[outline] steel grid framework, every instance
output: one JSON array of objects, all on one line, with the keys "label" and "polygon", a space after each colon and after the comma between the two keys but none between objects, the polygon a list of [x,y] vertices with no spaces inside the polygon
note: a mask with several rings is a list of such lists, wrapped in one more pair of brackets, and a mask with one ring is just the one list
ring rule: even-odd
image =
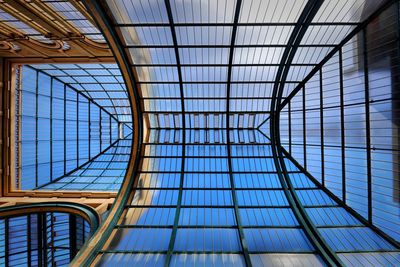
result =
[{"label": "steel grid framework", "polygon": [[[236,4],[232,23],[176,23],[170,1],[165,1],[168,23],[116,23],[103,12],[106,6],[86,0],[89,10],[97,11],[103,24],[102,30],[113,36],[125,36],[124,40],[116,39],[116,44],[128,43],[118,48],[119,56],[126,57],[124,63],[136,68],[138,81],[133,82],[138,85],[137,90],[143,94],[142,85],[179,85],[179,95],[171,97],[152,95],[142,95],[141,100],[177,100],[181,107],[180,111],[169,110],[167,106],[160,110],[142,110],[143,114],[181,114],[172,125],[158,125],[142,148],[142,167],[134,182],[138,185],[132,192],[128,203],[119,203],[119,207],[126,207],[118,222],[109,226],[107,232],[114,230],[106,246],[98,245],[83,262],[91,263],[98,252],[97,260],[104,264],[117,259],[114,254],[123,262],[141,262],[135,255],[145,256],[145,261],[157,264],[179,264],[183,260],[179,255],[199,255],[210,262],[218,262],[217,255],[234,255],[229,259],[236,263],[250,265],[263,253],[293,253],[289,251],[247,248],[245,236],[251,237],[251,229],[298,229],[306,231],[304,237],[309,242],[306,249],[297,249],[294,253],[318,255],[313,264],[343,265],[351,262],[345,254],[375,253],[373,247],[350,250],[344,246],[340,249],[330,238],[329,231],[349,231],[350,235],[362,232],[372,239],[379,238],[379,249],[385,259],[398,250],[398,244],[363,220],[316,180],[280,146],[279,115],[283,103],[291,104],[284,97],[292,98],[296,93],[284,87],[289,83],[298,84],[295,90],[299,91],[304,85],[304,79],[292,82],[286,80],[296,53],[299,48],[329,47],[336,49],[341,46],[341,40],[330,45],[300,44],[310,27],[325,24],[312,22],[323,1],[308,1],[296,23],[289,23],[293,29],[288,43],[271,45],[285,48],[280,64],[262,65],[278,67],[276,74],[271,81],[236,81],[231,78],[234,67],[242,66],[233,64],[233,50],[237,48],[264,48],[270,45],[235,45],[236,28],[243,25],[239,22],[240,0]],[[270,116],[258,121],[261,127],[234,127],[231,118],[232,113],[246,114],[250,110],[234,112],[230,109],[231,84],[271,84],[275,87],[271,96],[263,98],[272,100]],[[185,92],[185,84],[211,84],[226,84],[226,111],[207,111],[203,114],[225,114],[221,128],[203,127],[191,123],[186,114],[202,114],[202,111],[189,111],[184,100],[191,99]],[[272,175],[276,175],[279,188],[264,186],[251,188],[253,193],[260,191],[264,194],[284,192],[288,202],[282,203],[247,205],[237,200],[237,194],[244,194],[249,188],[236,188],[237,177],[241,175]],[[179,45],[176,29],[180,27],[204,27],[232,26],[230,44],[213,44],[207,45],[189,44]],[[240,210],[255,208],[289,209],[294,212],[291,216],[296,221],[295,225],[272,225],[244,226],[240,218]],[[162,44],[138,45],[129,44],[130,36],[124,35],[123,27],[165,27],[171,30],[171,45]],[[228,64],[182,64],[180,54],[183,48],[229,48]],[[185,209],[231,209],[233,222],[229,223],[194,224],[182,222]],[[193,229],[211,229],[205,234],[218,243],[217,237],[212,234],[213,229],[225,232],[227,238],[236,238],[237,246],[230,244],[209,250],[205,247],[182,246],[182,238],[190,238]],[[129,58],[129,49],[173,49],[176,64],[157,64],[134,62],[135,58]],[[186,80],[184,67],[226,67],[228,80]],[[313,211],[336,208],[351,218],[352,224],[316,223]],[[139,67],[177,67],[177,80],[142,80],[150,74]],[[231,192],[231,201],[207,204],[206,195],[208,191],[223,195],[225,191]],[[255,149],[252,153],[234,156],[231,150],[239,146],[269,150],[270,155],[261,157]],[[357,31],[393,2],[388,1],[364,23],[325,23],[330,26],[354,26]],[[225,186],[210,184],[206,187],[207,175],[227,177]],[[257,136],[252,144],[245,144],[234,137],[234,133]],[[240,170],[237,159],[245,160],[263,160],[258,167],[244,164],[244,169]],[[267,120],[270,120],[271,140],[260,131]],[[222,134],[224,141],[210,142],[207,136],[212,135],[216,132]],[[197,191],[204,196],[192,203],[187,196]],[[204,180],[195,186],[194,181],[186,181],[194,175],[202,176]],[[207,165],[199,165],[193,170],[192,159],[199,161],[208,160]],[[316,195],[320,195],[315,203],[307,203],[305,196]],[[311,67],[310,72],[318,68],[319,62],[298,66]],[[158,238],[160,245],[149,245],[149,239]],[[199,154],[190,156],[191,150],[200,148],[204,150]],[[266,23],[265,26],[289,26],[284,23]],[[230,235],[228,229],[238,229],[238,236]],[[156,223],[151,223],[152,217],[165,216]],[[290,175],[303,174],[302,178],[296,180]],[[218,155],[213,155],[217,148],[223,151]],[[201,96],[200,99],[224,99]],[[135,239],[137,243],[129,244],[129,239]],[[330,55],[332,50],[328,50],[323,58]],[[175,138],[171,142],[170,130]],[[192,138],[197,132],[198,138]],[[301,181],[309,185],[300,185]],[[304,115],[302,122],[306,123]],[[189,261],[195,258],[189,256]]]}]

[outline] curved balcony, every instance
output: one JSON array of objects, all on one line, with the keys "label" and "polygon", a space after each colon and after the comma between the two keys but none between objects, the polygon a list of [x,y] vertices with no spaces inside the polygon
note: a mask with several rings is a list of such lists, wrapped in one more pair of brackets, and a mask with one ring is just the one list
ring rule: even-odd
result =
[{"label": "curved balcony", "polygon": [[49,202],[43,203],[28,204],[4,207],[0,209],[0,231],[1,235],[0,244],[0,265],[5,266],[67,266],[96,230],[100,223],[100,219],[96,211],[85,205],[67,202]]}]

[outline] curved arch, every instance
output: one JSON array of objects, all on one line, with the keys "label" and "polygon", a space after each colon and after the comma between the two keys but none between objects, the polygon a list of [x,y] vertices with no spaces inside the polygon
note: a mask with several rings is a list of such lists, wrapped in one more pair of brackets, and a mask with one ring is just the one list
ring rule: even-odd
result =
[{"label": "curved arch", "polygon": [[232,157],[232,152],[229,127],[230,125],[230,107],[231,91],[232,71],[232,67],[234,56],[234,49],[236,38],[239,18],[242,2],[241,0],[237,0],[235,9],[231,40],[229,51],[229,57],[227,79],[227,87],[226,110],[226,118],[227,140],[227,146],[228,168],[234,206],[234,210],[240,241],[243,251],[245,261],[247,266],[252,266],[251,258],[249,254],[248,245],[246,241],[242,225],[242,222],[238,206],[238,202],[235,187],[235,181],[233,176]]},{"label": "curved arch", "polygon": [[123,48],[119,38],[117,38],[118,34],[112,26],[110,19],[105,13],[104,9],[99,1],[91,0],[84,0],[85,7],[91,12],[99,28],[102,32],[108,44],[112,51],[124,79],[128,92],[131,109],[134,132],[133,130],[132,148],[127,171],[124,180],[107,217],[103,223],[96,232],[85,248],[80,251],[71,264],[73,266],[88,266],[95,258],[97,253],[104,244],[112,231],[124,209],[125,204],[135,190],[130,190],[136,186],[137,182],[136,175],[140,162],[140,151],[143,134],[143,125],[141,107],[136,83],[137,79],[137,75],[130,66],[126,52]]},{"label": "curved arch", "polygon": [[10,51],[12,53],[16,53],[20,51],[22,49],[19,46],[12,42],[6,41],[0,41],[0,51]]},{"label": "curved arch", "polygon": [[342,262],[325,241],[320,234],[308,216],[296,193],[288,175],[283,157],[284,157],[281,147],[279,121],[280,111],[279,107],[282,99],[284,86],[290,67],[299,45],[308,27],[324,1],[325,0],[309,0],[305,6],[291,34],[281,59],[274,84],[271,103],[270,129],[271,147],[273,155],[274,163],[276,167],[279,179],[294,213],[309,239],[326,263],[332,266],[343,266]]},{"label": "curved arch", "polygon": [[46,42],[38,41],[32,38],[29,38],[29,41],[34,44],[40,46],[44,48],[55,50],[65,51],[70,49],[69,45],[64,41],[60,40],[53,40],[50,42]]},{"label": "curved arch", "polygon": [[181,101],[182,119],[183,132],[182,135],[182,158],[180,179],[178,201],[174,221],[173,230],[168,248],[168,252],[166,261],[165,266],[169,266],[172,257],[172,253],[176,238],[179,220],[181,210],[183,194],[184,178],[185,165],[186,143],[186,129],[185,108],[184,93],[182,73],[177,38],[171,7],[170,0],[164,0],[165,4],[168,15],[168,19],[170,24],[171,33],[173,41],[174,47],[175,56],[177,64],[177,70],[179,82],[179,88]]},{"label": "curved arch", "polygon": [[90,39],[91,38],[85,37],[81,39],[81,41],[86,44],[90,46],[98,49],[107,50],[109,49],[107,43],[98,42]]}]

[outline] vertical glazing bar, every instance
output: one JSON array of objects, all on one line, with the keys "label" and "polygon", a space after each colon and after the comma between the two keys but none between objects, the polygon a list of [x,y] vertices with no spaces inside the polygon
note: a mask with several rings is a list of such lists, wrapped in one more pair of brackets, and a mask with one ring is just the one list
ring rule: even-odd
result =
[{"label": "vertical glazing bar", "polygon": [[345,163],[346,165],[345,156],[345,124],[344,103],[344,92],[343,71],[343,55],[342,48],[340,48],[339,51],[339,71],[340,87],[339,85],[340,93],[340,110],[341,132],[341,150],[342,172],[342,199],[345,204],[346,202],[346,168]]},{"label": "vertical glazing bar", "polygon": [[38,256],[38,266],[44,266],[44,260],[46,253],[45,249],[44,248],[44,241],[45,239],[43,237],[43,214],[45,213],[38,213],[37,216],[37,232]]},{"label": "vertical glazing bar", "polygon": [[109,144],[112,144],[112,118],[113,117],[109,116]]},{"label": "vertical glazing bar", "polygon": [[16,158],[17,162],[17,168],[18,172],[16,177],[18,182],[16,184],[16,189],[21,189],[21,166],[22,160],[21,162],[22,154],[21,156],[22,134],[22,73],[23,69],[19,64],[16,70],[17,70],[18,85],[17,89],[18,103],[18,113],[17,111],[18,117],[18,122],[17,127],[18,125],[17,133],[18,147],[17,152],[18,154]]},{"label": "vertical glazing bar", "polygon": [[39,186],[38,169],[38,143],[39,145],[38,139],[39,141],[38,132],[38,105],[39,107],[38,98],[38,92],[39,88],[38,87],[38,82],[39,74],[40,73],[36,72],[36,79],[35,94],[36,92],[35,99],[35,145],[35,170],[35,187],[37,187]]},{"label": "vertical glazing bar", "polygon": [[304,165],[303,165],[305,170],[307,170],[307,148],[306,141],[307,143],[306,130],[306,105],[305,88],[305,84],[303,87],[302,93],[303,91],[302,98],[302,108],[303,122],[302,120],[303,126],[303,149]]},{"label": "vertical glazing bar", "polygon": [[[393,124],[397,126],[392,130],[394,135],[398,137],[394,138],[393,144],[399,149],[400,143],[400,138],[397,138],[400,136],[400,127],[397,125],[400,125],[400,105],[397,100],[399,99],[398,95],[399,89],[398,85],[400,82],[400,1],[396,1],[396,6],[395,4],[396,12],[396,28],[397,26],[396,36],[397,40],[395,49],[396,51],[395,55],[391,61],[391,65],[394,69],[394,73],[392,76],[392,87],[391,91],[392,105],[392,112]],[[400,179],[399,179],[393,181],[393,189],[394,199],[396,203],[400,203],[400,194],[398,193],[400,189]],[[395,153],[393,156],[394,166],[393,170],[396,174],[400,172],[399,164],[400,160],[400,153]],[[398,178],[400,177],[397,175]]]},{"label": "vertical glazing bar", "polygon": [[64,127],[63,132],[64,136],[63,140],[64,146],[64,174],[66,174],[66,156],[67,152],[66,141],[66,108],[66,94],[67,86],[65,83],[64,86],[64,119],[63,123]]},{"label": "vertical glazing bar", "polygon": [[31,214],[29,214],[25,217],[27,217],[27,226],[26,224],[27,230],[27,263],[28,267],[31,267],[32,255],[31,244],[32,246],[31,231]]},{"label": "vertical glazing bar", "polygon": [[100,141],[100,151],[102,151],[102,146],[103,142],[102,141],[103,137],[102,126],[102,109],[99,109],[99,125]]},{"label": "vertical glazing bar", "polygon": [[50,79],[50,115],[49,113],[50,121],[50,135],[49,133],[50,139],[50,181],[53,181],[53,84],[54,80],[52,76]]},{"label": "vertical glazing bar", "polygon": [[5,252],[4,250],[5,258],[5,267],[8,267],[9,265],[9,219],[7,218],[4,219],[5,233],[4,239],[5,241]]},{"label": "vertical glazing bar", "polygon": [[91,100],[88,100],[88,158],[90,161],[91,157],[91,108],[89,107],[91,107],[90,103],[91,105]]},{"label": "vertical glazing bar", "polygon": [[[49,234],[50,232],[50,237],[51,241],[49,245],[49,246],[51,253],[51,264],[52,266],[56,266],[55,257],[55,234],[54,230],[55,226],[55,220],[54,213],[52,212],[49,213],[50,219],[50,225],[49,227],[50,229]],[[47,228],[45,228],[46,233],[47,232]]]},{"label": "vertical glazing bar", "polygon": [[289,140],[289,152],[291,155],[292,151],[292,135],[291,131],[292,133],[291,124],[291,103],[289,100],[288,105],[288,132],[289,138],[288,136]]},{"label": "vertical glazing bar", "polygon": [[72,214],[70,214],[69,217],[69,234],[70,252],[70,261],[72,261],[76,254],[78,250],[77,249],[77,220],[76,215]]},{"label": "vertical glazing bar", "polygon": [[76,153],[77,163],[76,167],[78,168],[79,164],[79,94],[77,94],[76,103],[76,147],[77,145]]},{"label": "vertical glazing bar", "polygon": [[42,235],[43,249],[43,266],[48,266],[49,257],[48,253],[49,245],[47,241],[48,239],[47,226],[48,228],[47,217],[47,213],[42,213],[43,218],[42,224],[42,228],[40,234]]},{"label": "vertical glazing bar", "polygon": [[368,221],[371,225],[373,222],[372,199],[372,172],[371,167],[372,169],[371,158],[371,142],[370,119],[370,105],[369,84],[368,61],[367,32],[367,28],[364,28],[362,32],[363,43],[364,73],[365,95],[364,94],[365,100],[365,107],[366,137],[367,171],[367,180],[368,202]]},{"label": "vertical glazing bar", "polygon": [[323,107],[324,109],[323,94],[323,81],[322,66],[319,72],[319,82],[320,89],[319,87],[320,97],[320,135],[321,155],[321,183],[324,188],[325,185],[325,166],[324,147],[324,112]]}]

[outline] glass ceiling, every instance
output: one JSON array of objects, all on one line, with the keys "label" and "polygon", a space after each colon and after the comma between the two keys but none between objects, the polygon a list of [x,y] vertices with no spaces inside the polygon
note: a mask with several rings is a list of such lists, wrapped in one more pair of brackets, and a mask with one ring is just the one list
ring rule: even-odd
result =
[{"label": "glass ceiling", "polygon": [[[76,138],[67,134],[67,114],[63,118],[63,153],[67,154],[68,140],[77,148],[71,153],[71,172],[52,184],[43,184],[44,189],[61,190],[83,188],[94,190],[112,190],[118,187],[126,170],[131,136],[116,136],[111,118],[101,115],[103,111],[130,132],[132,123],[131,104],[123,81],[130,79],[140,97],[140,110],[150,130],[140,147],[140,167],[136,177],[126,177],[135,186],[123,188],[120,203],[115,204],[110,214],[116,215],[106,227],[110,235],[103,235],[91,254],[98,264],[181,265],[189,264],[243,266],[279,264],[312,266],[339,265],[356,266],[362,264],[399,265],[400,259],[398,239],[386,235],[370,221],[366,220],[317,180],[296,161],[301,153],[275,155],[277,144],[274,140],[277,129],[269,129],[268,120],[281,111],[271,109],[277,96],[276,91],[283,87],[283,97],[277,105],[304,103],[301,111],[288,109],[298,125],[303,124],[302,132],[303,151],[306,151],[306,93],[295,95],[304,85],[312,70],[331,64],[323,61],[342,44],[345,38],[386,1],[346,0],[331,1],[305,0],[220,0],[216,1],[170,0],[87,0],[105,23],[123,48],[118,63],[134,70],[134,76],[123,77],[116,64],[58,64],[30,65],[35,69],[64,83],[64,114],[67,109],[67,101],[73,102],[68,110],[79,109],[81,94],[86,95],[82,102],[89,103],[82,120],[78,113],[70,112],[71,124],[77,125]],[[43,144],[53,152],[53,138],[41,139],[39,95],[45,88],[36,81],[36,88],[31,88],[31,95],[35,94],[36,111],[35,134],[28,132],[30,142],[35,151],[35,163],[28,161],[28,166],[46,164],[46,171],[52,171],[53,158],[49,159],[39,146]],[[45,2],[92,40],[104,42],[94,24],[80,15],[77,5],[55,0]],[[344,166],[344,103],[339,112],[329,117],[342,117],[334,125],[341,128],[341,154],[331,155],[330,169],[337,172],[337,166]],[[90,119],[92,102],[97,104],[93,130]],[[66,85],[79,92],[67,97]],[[334,70],[343,70],[341,57]],[[79,126],[82,121],[84,137],[79,136]],[[52,124],[51,114],[45,118],[46,125]],[[64,155],[64,173],[69,164]],[[79,150],[81,142],[90,149]],[[300,35],[300,45],[292,45]],[[312,22],[298,25],[309,17]],[[368,105],[369,97],[365,96],[363,105]],[[393,207],[393,213],[398,213],[398,207]],[[97,153],[91,154],[90,145]],[[90,140],[94,131],[97,137]],[[45,98],[54,98],[46,93]],[[80,166],[80,152],[83,160]]]},{"label": "glass ceiling", "polygon": [[[94,252],[98,264],[104,266],[117,263],[154,266],[185,265],[190,264],[239,266],[266,265],[303,265],[308,266],[343,265],[356,266],[360,263],[377,262],[382,265],[399,264],[399,245],[373,227],[324,188],[290,156],[272,154],[277,143],[271,143],[268,127],[274,89],[284,84],[283,103],[295,88],[299,87],[309,73],[355,29],[385,1],[344,0],[343,1],[221,0],[217,1],[155,0],[108,0],[101,4],[91,1],[96,11],[113,21],[105,30],[111,31],[124,50],[121,54],[135,71],[137,75],[128,78],[135,84],[143,103],[142,113],[147,117],[151,130],[142,147],[142,165],[135,181],[137,186],[127,194],[119,208],[123,207],[118,222],[109,224],[110,236],[104,236]],[[293,40],[303,28],[305,33],[298,47],[292,47]],[[304,20],[311,16],[310,25],[296,25]],[[292,61],[287,59],[291,50],[296,51]],[[288,69],[287,78],[278,72]],[[309,15],[309,8],[318,12]]]}]

